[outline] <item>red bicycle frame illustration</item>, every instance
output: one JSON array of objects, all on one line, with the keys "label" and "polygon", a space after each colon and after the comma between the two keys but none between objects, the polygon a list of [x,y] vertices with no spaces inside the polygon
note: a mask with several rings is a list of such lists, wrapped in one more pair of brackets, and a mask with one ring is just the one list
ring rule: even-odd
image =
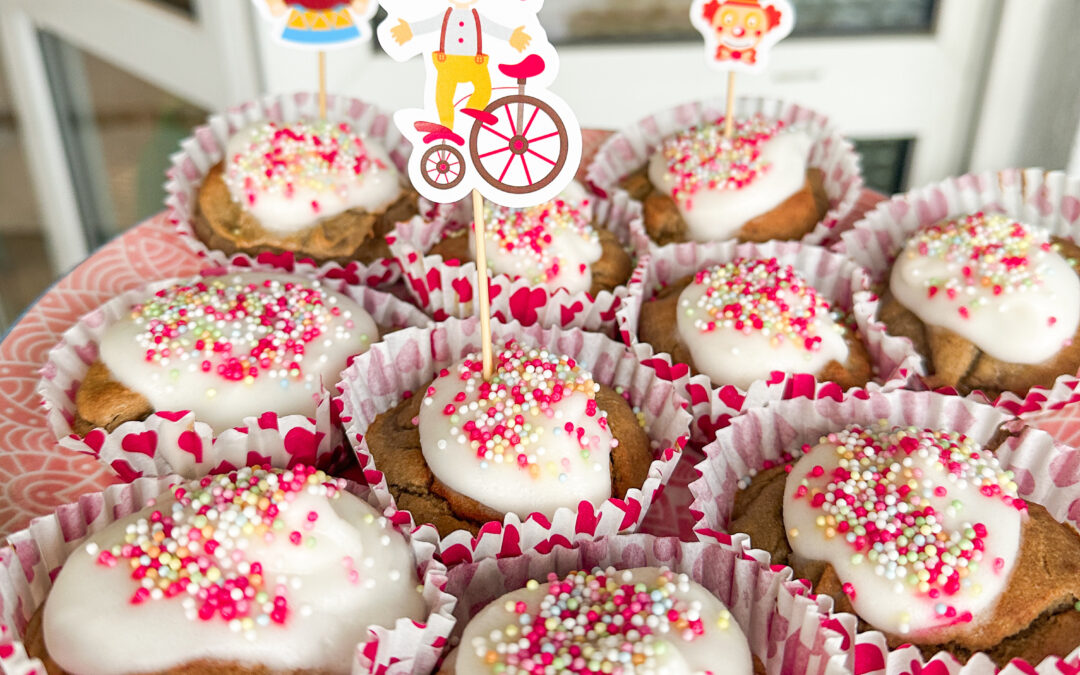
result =
[{"label": "red bicycle frame illustration", "polygon": [[[465,108],[462,113],[473,119],[468,148],[472,166],[489,185],[510,194],[527,194],[541,190],[555,181],[565,166],[569,152],[567,130],[563,120],[550,104],[526,93],[526,82],[544,72],[546,65],[543,57],[533,54],[518,63],[498,66],[503,75],[517,81],[517,93],[495,99],[483,110]],[[430,147],[422,155],[420,167],[425,181],[435,189],[449,190],[459,185],[466,175],[467,165],[460,149],[466,146],[465,140],[452,130],[438,123],[421,121],[415,123],[416,130],[424,135],[423,144]]]}]

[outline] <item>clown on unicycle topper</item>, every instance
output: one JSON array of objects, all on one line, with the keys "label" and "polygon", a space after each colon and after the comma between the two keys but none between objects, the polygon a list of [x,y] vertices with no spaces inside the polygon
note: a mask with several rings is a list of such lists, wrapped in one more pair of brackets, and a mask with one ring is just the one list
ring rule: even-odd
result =
[{"label": "clown on unicycle topper", "polygon": [[559,60],[536,16],[544,1],[524,0],[512,4],[496,0],[382,0],[389,17],[377,30],[383,49],[400,62],[424,53],[428,76],[423,109],[403,110],[394,117],[398,127],[415,145],[409,172],[421,194],[438,203],[460,200],[474,188],[493,201],[509,206],[527,206],[551,199],[566,187],[579,163],[581,151],[580,128],[569,106],[547,89],[557,74]]}]

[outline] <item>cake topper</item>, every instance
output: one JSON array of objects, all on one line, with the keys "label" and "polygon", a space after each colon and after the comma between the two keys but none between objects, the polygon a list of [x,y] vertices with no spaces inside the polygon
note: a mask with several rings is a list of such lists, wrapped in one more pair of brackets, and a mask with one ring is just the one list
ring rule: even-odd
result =
[{"label": "cake topper", "polygon": [[694,0],[690,10],[691,23],[704,36],[708,62],[714,69],[728,71],[728,96],[725,120],[725,134],[729,139],[734,133],[735,72],[760,72],[765,69],[770,49],[791,33],[795,24],[795,12],[789,0]]},{"label": "cake topper", "polygon": [[275,38],[288,47],[318,50],[320,116],[326,118],[326,50],[345,47],[366,42],[372,38],[370,23],[378,8],[378,0],[253,0],[265,19],[273,25]]},{"label": "cake topper", "polygon": [[475,254],[479,277],[479,300],[483,339],[485,374],[491,373],[490,317],[484,229],[483,197],[505,207],[524,208],[550,201],[566,188],[578,170],[582,151],[580,126],[570,107],[548,89],[558,73],[559,58],[537,17],[544,0],[380,0],[389,16],[377,29],[380,44],[394,60],[405,61],[422,54],[427,72],[423,108],[400,110],[395,116],[395,123],[414,146],[408,169],[414,186],[426,198],[436,203],[456,203],[472,193],[477,246]]}]

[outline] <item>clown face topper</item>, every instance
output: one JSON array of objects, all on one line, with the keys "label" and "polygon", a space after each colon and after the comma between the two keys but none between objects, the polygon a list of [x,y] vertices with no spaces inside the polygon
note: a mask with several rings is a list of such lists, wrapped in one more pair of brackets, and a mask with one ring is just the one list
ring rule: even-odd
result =
[{"label": "clown face topper", "polygon": [[567,186],[577,171],[582,153],[580,127],[570,107],[548,89],[558,73],[559,59],[537,17],[544,0],[381,0],[389,16],[378,28],[379,42],[391,57],[401,62],[422,55],[427,75],[423,94],[424,108],[399,110],[394,121],[415,148],[408,168],[414,185],[423,196],[437,204],[459,201],[475,189],[491,202],[510,207],[528,207],[551,200]]},{"label": "clown face topper", "polygon": [[718,70],[756,72],[764,69],[769,50],[792,32],[795,22],[795,11],[788,0],[694,0],[691,10],[691,20],[696,29],[705,37],[708,61]]},{"label": "clown face topper", "polygon": [[317,50],[328,50],[368,42],[371,38],[370,22],[378,8],[378,0],[253,0],[265,18],[273,24],[275,37],[287,46]]}]

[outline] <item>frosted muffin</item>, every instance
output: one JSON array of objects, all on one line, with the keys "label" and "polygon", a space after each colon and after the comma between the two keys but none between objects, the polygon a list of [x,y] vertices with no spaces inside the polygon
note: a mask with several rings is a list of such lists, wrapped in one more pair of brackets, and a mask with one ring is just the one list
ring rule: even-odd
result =
[{"label": "frosted muffin", "polygon": [[944,649],[965,661],[976,652],[985,652],[1001,667],[1014,657],[1037,663],[1049,654],[1069,654],[1080,642],[1080,615],[1074,606],[1080,596],[1080,536],[1072,526],[1055,521],[1043,506],[1021,500],[1011,472],[1003,470],[992,450],[957,432],[883,425],[871,427],[852,425],[793,452],[798,458],[766,469],[747,480],[736,496],[728,531],[749,533],[753,547],[768,551],[775,563],[788,564],[813,584],[815,593],[833,596],[837,610],[857,614],[863,629],[881,630],[891,648],[914,643],[928,656]]},{"label": "frosted muffin", "polygon": [[618,392],[594,381],[590,372],[574,360],[543,349],[526,349],[512,342],[495,352],[495,376],[485,382],[480,355],[474,353],[439,373],[437,378],[373,420],[364,437],[378,470],[383,473],[399,509],[410,511],[417,523],[433,523],[443,537],[461,528],[476,534],[485,522],[501,522],[508,512],[523,518],[534,512],[550,517],[559,508],[576,509],[583,500],[596,505],[643,485],[653,459],[649,439],[636,412]]},{"label": "frosted muffin", "polygon": [[613,568],[574,572],[562,578],[552,573],[545,582],[529,581],[525,588],[509,593],[479,611],[465,628],[459,648],[451,654],[439,675],[487,675],[503,672],[529,672],[538,665],[574,672],[643,672],[687,675],[719,671],[739,675],[765,671],[752,655],[746,637],[725,606],[715,596],[687,576],[662,568],[651,567],[618,571]]},{"label": "frosted muffin", "polygon": [[418,589],[416,563],[404,538],[369,505],[344,490],[344,483],[307,467],[287,471],[248,469],[179,486],[155,504],[107,526],[80,544],[60,571],[43,606],[26,629],[27,652],[44,661],[49,673],[221,673],[262,672],[351,673],[357,644],[366,638],[372,625],[391,626],[400,618],[423,621],[429,615]]},{"label": "frosted muffin", "polygon": [[881,318],[892,334],[909,338],[926,361],[932,386],[951,387],[965,395],[977,389],[993,397],[1007,391],[1022,395],[1035,386],[1050,387],[1059,375],[1075,375],[1080,369],[1080,277],[1080,249],[1073,243],[1000,214],[978,213],[923,227],[911,237],[891,267],[887,288],[882,289]]},{"label": "frosted muffin", "polygon": [[343,122],[301,121],[285,124],[264,121],[241,130],[229,139],[223,160],[211,168],[199,188],[193,222],[195,233],[206,245],[230,255],[291,252],[319,263],[331,261],[369,263],[392,256],[385,238],[396,222],[414,217],[418,211],[418,197],[403,174],[396,169],[386,149]]},{"label": "frosted muffin", "polygon": [[[555,200],[528,209],[514,209],[485,202],[486,250],[488,269],[491,274],[504,274],[513,279],[524,279],[532,285],[554,291],[564,289],[570,293],[588,293],[593,296],[626,284],[633,270],[633,260],[612,232],[595,224],[592,198],[579,183],[574,182]],[[440,255],[444,261],[454,264],[466,261],[475,262],[475,237],[472,226],[449,232],[428,251],[428,255]]]},{"label": "frosted muffin", "polygon": [[379,330],[370,314],[347,296],[330,290],[320,282],[290,275],[246,273],[217,277],[199,277],[161,289],[132,306],[128,316],[108,327],[98,346],[98,355],[76,392],[76,418],[72,426],[76,433],[85,434],[96,427],[111,431],[127,421],[141,420],[156,412],[190,411],[218,432],[243,424],[245,418],[269,413],[314,416],[318,394],[333,387],[351,356],[362,352],[379,339]]},{"label": "frosted muffin", "polygon": [[834,309],[829,302],[791,266],[772,258],[737,259],[729,263],[715,265],[666,286],[642,305],[637,336],[657,352],[670,354],[673,362],[689,364],[692,372],[707,375],[715,386],[734,385],[745,390],[754,382],[767,379],[773,371],[814,374],[819,380],[836,382],[846,389],[864,385],[874,377],[869,354],[850,319]]},{"label": "frosted muffin", "polygon": [[830,209],[822,171],[807,166],[812,142],[809,135],[758,115],[736,122],[733,139],[725,138],[723,119],[684,130],[664,140],[645,166],[621,180],[622,187],[643,204],[646,234],[658,245],[685,242],[705,242],[737,239],[742,241],[797,240],[811,232]]}]

